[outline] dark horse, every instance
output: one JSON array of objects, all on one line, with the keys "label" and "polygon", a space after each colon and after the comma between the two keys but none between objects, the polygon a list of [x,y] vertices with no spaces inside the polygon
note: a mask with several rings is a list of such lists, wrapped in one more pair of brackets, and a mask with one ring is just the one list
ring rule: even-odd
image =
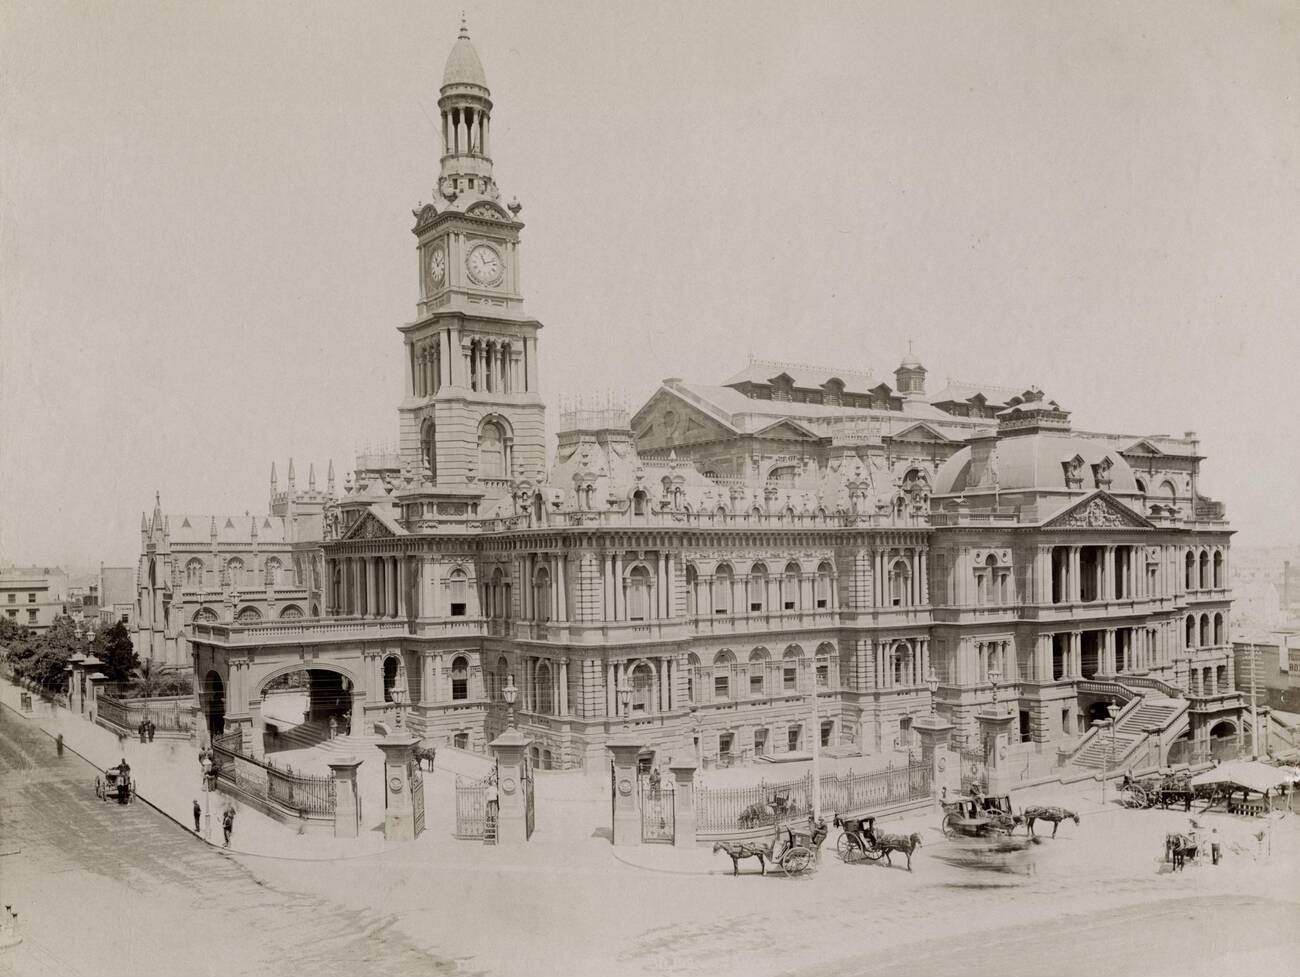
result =
[{"label": "dark horse", "polygon": [[752,857],[759,859],[761,870],[761,874],[765,875],[766,862],[771,853],[766,846],[742,842],[729,842],[717,841],[713,847],[713,854],[720,850],[726,852],[733,862],[733,875],[738,875],[739,860]]},{"label": "dark horse", "polygon": [[892,866],[890,855],[891,851],[899,851],[907,855],[907,870],[911,872],[911,858],[914,851],[921,846],[922,842],[920,834],[915,832],[908,836],[889,834],[879,835],[876,842],[877,847],[883,852],[888,865]]},{"label": "dark horse", "polygon": [[1061,822],[1068,819],[1072,819],[1076,825],[1080,822],[1079,816],[1074,812],[1061,807],[1049,806],[1042,807],[1029,807],[1025,809],[1022,816],[1027,826],[1028,833],[1031,837],[1035,836],[1033,825],[1036,820],[1050,821],[1053,825],[1052,837],[1054,838]]},{"label": "dark horse", "polygon": [[1192,835],[1180,833],[1170,833],[1166,835],[1165,848],[1165,861],[1172,861],[1174,871],[1181,871],[1185,866],[1187,857],[1195,859],[1197,855],[1199,846],[1198,840]]}]

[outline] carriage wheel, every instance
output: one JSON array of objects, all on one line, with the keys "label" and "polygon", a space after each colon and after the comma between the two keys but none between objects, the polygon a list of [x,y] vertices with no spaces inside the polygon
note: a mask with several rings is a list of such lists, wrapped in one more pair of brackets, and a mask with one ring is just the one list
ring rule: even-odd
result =
[{"label": "carriage wheel", "polygon": [[842,834],[837,843],[836,850],[839,857],[843,862],[849,863],[856,860],[860,855],[862,850],[851,838],[848,834]]},{"label": "carriage wheel", "polygon": [[866,858],[872,861],[877,861],[884,856],[884,849],[877,847],[871,847],[866,849],[864,853]]},{"label": "carriage wheel", "polygon": [[1122,802],[1124,806],[1135,809],[1140,809],[1148,806],[1146,798],[1145,792],[1139,789],[1131,789],[1126,792]]},{"label": "carriage wheel", "polygon": [[949,838],[955,838],[958,832],[955,826],[951,815],[945,816],[941,825],[941,829],[944,835]]},{"label": "carriage wheel", "polygon": [[807,870],[813,859],[812,851],[800,846],[795,846],[782,858],[781,865],[787,876],[792,877],[800,875]]}]

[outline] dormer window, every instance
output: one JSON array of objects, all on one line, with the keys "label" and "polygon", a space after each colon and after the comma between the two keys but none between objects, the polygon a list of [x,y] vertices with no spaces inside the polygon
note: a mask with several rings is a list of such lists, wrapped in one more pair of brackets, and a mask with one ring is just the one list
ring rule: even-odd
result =
[{"label": "dormer window", "polygon": [[1082,489],[1084,461],[1081,456],[1077,455],[1061,463],[1066,487],[1072,489]]},{"label": "dormer window", "polygon": [[1101,461],[1091,466],[1094,480],[1096,487],[1100,489],[1109,488],[1111,482],[1110,471],[1113,466],[1113,464],[1109,457],[1104,457]]}]

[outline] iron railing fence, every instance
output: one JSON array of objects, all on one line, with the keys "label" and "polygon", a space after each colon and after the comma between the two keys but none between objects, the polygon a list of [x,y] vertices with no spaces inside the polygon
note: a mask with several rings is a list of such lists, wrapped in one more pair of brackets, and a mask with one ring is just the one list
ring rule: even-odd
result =
[{"label": "iron railing fence", "polygon": [[146,700],[124,700],[101,693],[96,698],[98,713],[107,720],[124,729],[135,730],[144,720],[151,720],[159,730],[190,732],[194,726],[192,704],[173,700],[165,703],[151,704]]}]

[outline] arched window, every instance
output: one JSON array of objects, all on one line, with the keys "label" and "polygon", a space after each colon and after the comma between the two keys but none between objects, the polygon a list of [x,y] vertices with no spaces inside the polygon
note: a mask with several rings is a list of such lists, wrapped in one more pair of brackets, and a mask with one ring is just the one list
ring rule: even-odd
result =
[{"label": "arched window", "polygon": [[464,700],[468,698],[468,688],[469,668],[467,659],[463,656],[458,656],[452,660],[451,669],[452,700]]},{"label": "arched window", "polygon": [[1213,559],[1213,587],[1216,589],[1221,589],[1225,586],[1224,581],[1224,556],[1222,550],[1216,550]]},{"label": "arched window", "polygon": [[383,667],[383,697],[385,702],[393,702],[393,693],[399,668],[399,659],[395,656],[390,656],[385,659]]},{"label": "arched window", "polygon": [[647,503],[647,494],[642,490],[638,490],[633,493],[632,499],[633,515],[638,516],[642,516],[646,515]]},{"label": "arched window", "polygon": [[830,663],[837,657],[835,646],[828,642],[824,642],[818,646],[816,653],[816,680],[818,688],[830,688]]},{"label": "arched window", "polygon": [[1199,559],[1199,567],[1200,589],[1205,590],[1210,589],[1211,585],[1210,566],[1210,560],[1208,551],[1203,550],[1200,554]]},{"label": "arched window", "polygon": [[688,616],[694,616],[698,614],[697,602],[698,580],[698,573],[694,565],[688,564],[686,568],[686,603]]},{"label": "arched window", "polygon": [[911,686],[911,649],[906,643],[900,642],[894,647],[891,657],[894,683],[895,687]]},{"label": "arched window", "polygon": [[696,653],[692,652],[688,654],[686,674],[687,682],[687,694],[688,700],[692,703],[696,703],[697,687],[697,679],[699,675],[701,667],[701,661]]},{"label": "arched window", "polygon": [[243,585],[244,571],[244,562],[238,557],[230,559],[227,563],[227,570],[231,585],[237,587]]},{"label": "arched window", "polygon": [[479,435],[479,471],[482,478],[500,478],[509,477],[506,467],[505,444],[501,428],[497,423],[490,421],[482,425]]},{"label": "arched window", "polygon": [[722,564],[716,568],[713,586],[713,601],[715,614],[732,614],[732,601],[734,585],[734,577],[730,565]]},{"label": "arched window", "polygon": [[271,557],[267,559],[265,566],[265,575],[267,584],[273,587],[280,585],[280,572],[282,569],[282,563],[277,557]]},{"label": "arched window", "polygon": [[725,649],[717,653],[714,660],[714,700],[725,700],[731,698],[731,675],[732,669],[735,664],[735,657],[730,651]]},{"label": "arched window", "polygon": [[544,566],[539,566],[534,573],[533,582],[534,620],[544,623],[551,619],[551,583],[549,569]]},{"label": "arched window", "polygon": [[238,612],[236,616],[237,623],[244,624],[249,624],[258,622],[263,618],[261,613],[256,607],[245,607]]},{"label": "arched window", "polygon": [[280,619],[287,620],[299,619],[303,617],[302,609],[296,605],[288,605],[281,610],[279,615]]},{"label": "arched window", "polygon": [[791,560],[786,566],[783,574],[782,585],[782,609],[787,611],[799,609],[800,566]]},{"label": "arched window", "polygon": [[1135,479],[1137,489],[1143,496],[1147,495],[1148,491],[1146,482],[1140,478]]},{"label": "arched window", "polygon": [[1214,644],[1219,647],[1225,643],[1224,624],[1224,618],[1222,613],[1216,612],[1213,619],[1213,628]]},{"label": "arched window", "polygon": [[496,669],[496,676],[494,681],[496,697],[504,701],[504,691],[509,683],[510,679],[509,667],[507,659],[503,656],[498,658]]},{"label": "arched window", "polygon": [[832,605],[832,592],[833,568],[829,562],[824,561],[818,565],[816,584],[815,605],[816,609],[829,609]]},{"label": "arched window", "polygon": [[535,690],[534,688],[535,712],[546,714],[553,714],[553,686],[552,673],[548,662],[542,660],[536,667],[534,674]]},{"label": "arched window", "polygon": [[467,607],[467,589],[468,579],[464,570],[456,568],[448,576],[448,591],[450,612],[450,616],[465,616]]},{"label": "arched window", "polygon": [[635,566],[626,574],[626,600],[628,611],[628,619],[632,621],[643,621],[649,617],[650,601],[650,574],[648,568],[644,566]]},{"label": "arched window", "polygon": [[892,564],[889,575],[889,583],[890,605],[895,606],[906,606],[910,605],[911,572],[906,560],[900,559]]},{"label": "arched window", "polygon": [[763,648],[756,648],[749,654],[749,677],[750,695],[754,697],[761,697],[765,694],[766,682],[766,671],[768,666],[769,656],[767,649]]},{"label": "arched window", "polygon": [[1202,614],[1200,618],[1200,647],[1206,647],[1210,645],[1210,620],[1208,614]]},{"label": "arched window", "polygon": [[802,657],[802,649],[797,645],[789,645],[783,654],[782,663],[782,689],[785,693],[798,691],[799,685],[798,671],[799,667],[799,661]]},{"label": "arched window", "polygon": [[768,577],[766,565],[760,562],[752,565],[748,583],[748,609],[751,613],[763,611],[765,607],[768,582]]},{"label": "arched window", "polygon": [[1191,551],[1187,551],[1185,563],[1185,589],[1189,591],[1196,589],[1196,557]]},{"label": "arched window", "polygon": [[1190,615],[1186,618],[1185,637],[1185,647],[1190,650],[1196,646],[1196,619],[1194,615]]},{"label": "arched window", "polygon": [[654,674],[648,663],[642,661],[633,670],[631,676],[631,684],[632,694],[630,703],[632,712],[646,714],[654,711]]},{"label": "arched window", "polygon": [[431,417],[425,419],[421,427],[420,442],[421,460],[422,466],[428,470],[428,477],[433,482],[437,481],[436,423],[433,417]]},{"label": "arched window", "polygon": [[202,607],[196,611],[192,619],[196,623],[212,623],[218,620],[218,614],[212,608]]},{"label": "arched window", "polygon": [[204,565],[202,559],[194,558],[187,562],[186,567],[186,584],[192,586],[201,586],[203,583],[203,575]]}]

